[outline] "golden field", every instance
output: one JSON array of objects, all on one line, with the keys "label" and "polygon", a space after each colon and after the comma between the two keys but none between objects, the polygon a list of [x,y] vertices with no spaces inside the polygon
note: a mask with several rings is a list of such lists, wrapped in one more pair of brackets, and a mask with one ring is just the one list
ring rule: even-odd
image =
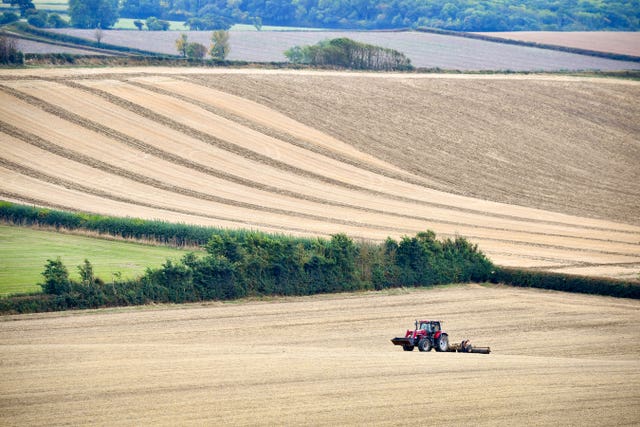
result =
[{"label": "golden field", "polygon": [[640,176],[637,166],[640,155],[640,83],[613,78],[585,78],[551,75],[462,75],[320,72],[149,67],[141,68],[0,70],[0,196],[7,200],[62,209],[309,236],[327,236],[341,231],[356,239],[380,241],[430,229],[445,237],[461,235],[476,243],[496,264],[634,279],[640,270]]},{"label": "golden field", "polygon": [[[640,307],[638,301],[495,286],[462,285],[442,288],[237,302],[57,313],[0,318],[1,383],[0,402],[2,425],[311,425],[404,425],[415,423],[430,425],[634,425],[640,423],[640,360],[637,350],[640,340]],[[442,319],[453,343],[469,337],[475,344],[491,346],[492,354],[435,353],[404,352],[389,341],[412,326],[415,318]]]}]

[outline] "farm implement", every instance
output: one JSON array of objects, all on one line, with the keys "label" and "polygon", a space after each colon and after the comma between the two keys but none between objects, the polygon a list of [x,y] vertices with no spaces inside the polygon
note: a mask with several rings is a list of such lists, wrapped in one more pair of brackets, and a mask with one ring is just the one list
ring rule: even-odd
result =
[{"label": "farm implement", "polygon": [[425,320],[415,321],[415,330],[407,330],[404,337],[396,337],[391,340],[392,344],[402,346],[404,351],[413,351],[416,345],[421,352],[427,352],[434,348],[439,352],[452,352],[471,353],[490,354],[490,347],[476,347],[471,344],[469,340],[464,340],[459,344],[455,343],[450,345],[449,341],[448,334],[441,329],[441,321],[435,321]]}]

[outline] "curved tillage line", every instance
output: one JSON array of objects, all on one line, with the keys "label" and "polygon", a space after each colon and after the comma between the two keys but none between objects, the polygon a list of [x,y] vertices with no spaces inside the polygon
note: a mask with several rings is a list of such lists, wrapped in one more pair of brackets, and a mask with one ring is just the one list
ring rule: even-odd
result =
[{"label": "curved tillage line", "polygon": [[[106,170],[118,176],[123,176],[135,181],[174,193],[187,195],[191,197],[239,207],[326,222],[372,229],[385,230],[394,234],[411,233],[424,229],[422,223],[411,225],[405,221],[404,228],[396,227],[397,221],[382,223],[382,217],[373,217],[366,221],[356,222],[349,219],[354,216],[347,213],[345,217],[339,218],[294,212],[290,210],[265,207],[261,204],[238,202],[233,199],[212,196],[202,192],[193,191],[186,187],[167,184],[163,181],[144,175],[133,173],[129,170],[141,166],[133,164],[127,169],[97,160],[93,157],[78,153],[74,149],[63,148],[26,131],[22,131],[6,123],[0,123],[5,132],[21,139],[30,144],[51,152],[71,159],[82,164],[90,165],[97,169]],[[496,242],[523,243],[527,245],[539,245],[547,248],[570,249],[581,251],[592,251],[603,254],[622,255],[636,248],[622,245],[613,246],[606,244],[602,248],[602,244],[584,241],[575,242],[574,238],[566,238],[558,242],[549,242],[547,235],[544,239],[537,239],[530,235],[526,234],[511,233],[503,236],[492,233],[478,234],[479,229],[473,230],[458,229],[470,238]],[[441,229],[440,234],[452,236],[456,234],[456,229]],[[123,156],[120,161],[127,162],[127,156]],[[49,122],[54,121],[44,118],[40,119]]]},{"label": "curved tillage line", "polygon": [[[485,236],[471,235],[470,237],[488,241],[511,242],[516,242],[512,239],[498,239]],[[551,248],[566,249],[568,246],[564,246],[555,244],[556,245],[543,244],[544,247]],[[622,255],[622,252],[610,251],[606,251],[601,249],[596,251],[599,253],[618,254]],[[527,244],[531,244],[535,245],[535,242],[527,242]],[[442,233],[446,235],[451,235],[451,233],[446,233]],[[574,248],[577,246],[569,246],[569,248]],[[582,249],[576,249],[579,251],[583,250]],[[414,229],[415,232],[419,229]],[[383,228],[388,228],[387,226]],[[370,227],[373,228],[375,227]]]},{"label": "curved tillage line", "polygon": [[[164,205],[144,202],[137,199],[126,197],[113,193],[80,184],[76,182],[51,175],[37,170],[24,165],[7,160],[0,156],[0,167],[34,179],[70,190],[101,198],[124,203],[128,205],[139,206],[186,215],[230,222],[233,222],[250,227],[267,228],[279,230],[292,233],[309,233],[308,229],[293,227],[284,227],[272,224],[256,221],[251,221],[210,214],[200,213],[195,213],[191,210],[168,207]],[[70,208],[66,205],[58,205],[74,212],[77,208]],[[44,205],[51,205],[51,201],[45,201]],[[18,194],[17,198],[23,198]]]},{"label": "curved tillage line", "polygon": [[[444,224],[501,231],[524,231],[528,234],[532,234],[550,237],[570,237],[576,239],[593,240],[607,242],[615,242],[610,236],[606,238],[599,238],[592,232],[587,236],[576,235],[576,230],[564,230],[564,234],[547,231],[542,232],[531,230],[531,224],[511,224],[511,228],[507,228],[508,223],[501,223],[501,227],[488,225],[491,219],[483,216],[476,220],[484,225],[473,224],[473,217],[468,216],[464,218],[467,222],[439,219],[432,208],[429,213],[431,216],[396,213],[406,211],[411,213],[415,206],[402,206],[399,202],[383,201],[394,209],[385,211],[378,209],[338,202],[306,195],[259,183],[234,175],[214,169],[201,163],[197,163],[153,146],[114,129],[119,122],[118,116],[109,116],[109,112],[119,107],[114,106],[106,111],[92,107],[97,102],[90,98],[73,107],[74,103],[79,96],[74,93],[75,89],[66,88],[65,94],[68,98],[57,97],[55,91],[48,90],[54,84],[50,82],[43,85],[33,87],[33,82],[26,86],[20,86],[21,90],[4,87],[6,92],[28,103],[73,123],[107,136],[128,146],[181,166],[225,180],[281,195],[333,206],[349,208],[364,212],[388,215],[404,219],[422,220],[437,224]],[[52,99],[57,100],[58,104],[62,104],[84,115],[80,116],[68,110],[29,94],[28,92]],[[135,127],[139,133],[145,125],[139,122],[145,118],[132,119],[128,129]],[[107,115],[103,120],[109,123],[111,127],[107,127],[90,119],[88,117]],[[451,218],[452,212],[447,212],[443,214]],[[121,114],[126,114],[124,109]]]},{"label": "curved tillage line", "polygon": [[[210,131],[213,127],[220,126],[221,132],[226,132],[224,141],[225,149],[233,149],[229,145],[237,147],[243,152],[248,152],[261,161],[289,171],[336,185],[393,199],[423,204],[427,199],[432,206],[439,204],[451,209],[468,209],[485,214],[500,215],[518,219],[539,220],[565,225],[580,222],[582,228],[616,229],[637,232],[640,228],[629,225],[573,216],[512,205],[507,205],[440,192],[394,180],[337,162],[255,132],[216,116],[207,111],[176,99],[157,94],[117,81],[84,81],[84,85],[113,102],[149,118],[160,122],[182,132],[195,135],[213,145],[220,144],[221,138],[211,136]],[[301,162],[313,163],[323,174],[304,169],[294,165]],[[140,107],[138,100],[142,98],[149,102],[152,108]],[[179,111],[185,124],[169,118],[174,115]],[[271,159],[272,155],[285,157],[287,161]],[[337,179],[332,176],[346,175],[348,178]],[[259,148],[263,153],[257,153],[253,147]],[[368,183],[363,187],[362,182]]]},{"label": "curved tillage line", "polygon": [[[70,150],[65,150],[54,144],[34,143],[39,137],[17,132],[13,135],[24,139],[27,144],[20,155],[12,155],[9,151],[1,158],[5,167],[30,176],[80,191],[97,194],[103,197],[113,197],[113,192],[102,190],[79,184],[74,181],[44,172],[49,164],[53,171],[61,170],[75,172],[79,177],[92,176],[92,182],[106,182],[110,179],[105,174],[112,174],[140,184],[151,186],[168,192],[231,206],[235,206],[251,210],[260,210],[281,215],[286,218],[297,215],[284,210],[266,209],[262,207],[244,203],[233,203],[214,196],[206,197],[201,193],[190,191],[180,187],[162,184],[157,181],[74,152]],[[468,238],[484,242],[502,243],[510,245],[540,248],[546,251],[558,250],[585,253],[595,253],[603,256],[607,255],[620,256],[629,259],[630,254],[598,249],[578,248],[553,244],[548,244],[472,235]],[[358,233],[358,229],[378,230],[387,232],[406,233],[419,230],[401,229],[369,223],[356,223],[321,217],[313,217],[307,214],[306,219],[312,221],[307,223],[309,227],[303,231],[312,231],[314,221],[326,227],[326,223],[337,223],[351,227],[350,234]],[[111,182],[106,188],[124,191],[130,188],[133,194],[149,194],[144,188],[135,190],[130,183],[119,183]],[[49,150],[62,157],[70,160],[81,166],[80,170],[72,170],[77,168],[70,164],[65,164],[63,159],[48,158],[41,162],[43,152],[34,150]],[[39,170],[24,165],[30,159]],[[11,131],[10,125],[0,122],[3,130]],[[13,142],[14,151],[20,151],[20,142]],[[21,165],[7,158],[8,156],[22,162]],[[41,146],[37,149],[27,149],[30,145]],[[135,199],[126,198],[130,201]],[[451,234],[442,233],[446,236]],[[162,198],[160,193],[158,197]]]},{"label": "curved tillage line", "polygon": [[[188,188],[169,184],[147,176],[96,159],[78,152],[66,149],[42,139],[36,135],[21,131],[4,122],[0,121],[0,131],[22,140],[31,145],[81,164],[155,188],[169,192],[184,195],[193,198],[257,211],[261,211],[322,222],[358,227],[364,227],[382,230],[393,231],[397,233],[409,233],[410,229],[397,227],[388,227],[357,221],[350,221],[282,209],[268,207],[217,196]],[[36,170],[29,168],[32,177]],[[81,186],[85,189],[90,187]],[[50,179],[54,177],[47,175]]]},{"label": "curved tillage line", "polygon": [[[250,103],[251,101],[212,89],[208,86],[195,84],[187,78],[176,80],[167,78],[161,83],[156,82],[149,78],[127,78],[120,81],[163,95],[173,97],[192,104],[219,116],[266,135],[332,159],[344,163],[384,176],[417,185],[428,185],[427,180],[400,170],[394,166],[362,153],[359,159],[343,150],[331,149],[324,145],[320,145],[310,138],[303,138],[300,134],[294,135],[291,130],[281,127],[276,127],[257,117],[247,114],[243,114],[242,108],[225,108],[224,102],[213,103],[221,96],[236,98],[246,103]],[[162,83],[178,83],[194,86],[193,91],[200,90],[200,95],[185,91],[178,92],[178,88],[173,87],[169,90],[163,87]],[[270,114],[284,116],[274,110],[269,109]],[[259,106],[266,110],[268,108],[252,102],[253,106]],[[320,134],[316,129],[307,128],[311,131]],[[339,144],[346,145],[340,141],[334,140]]]}]

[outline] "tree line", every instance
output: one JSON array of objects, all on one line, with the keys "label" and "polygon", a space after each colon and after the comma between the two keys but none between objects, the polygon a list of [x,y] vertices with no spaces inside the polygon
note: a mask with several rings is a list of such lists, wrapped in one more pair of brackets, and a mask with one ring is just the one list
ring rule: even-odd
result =
[{"label": "tree line", "polygon": [[292,47],[284,53],[290,62],[298,64],[308,64],[316,66],[330,66],[363,70],[380,70],[384,71],[412,69],[410,59],[400,52],[395,50],[358,42],[345,38],[337,38],[335,39],[322,41],[314,45]]},{"label": "tree line", "polygon": [[[82,28],[111,28],[117,21],[118,17],[145,19],[183,21],[193,30],[210,30],[227,29],[235,23],[253,24],[259,29],[264,25],[353,29],[389,29],[425,27],[467,32],[490,31],[586,31],[603,30],[636,31],[640,29],[640,2],[635,0],[488,0],[480,2],[473,0],[352,0],[348,1],[330,0],[236,0],[69,0],[69,13],[72,26]],[[24,17],[36,9],[32,0],[4,0],[18,8]],[[51,24],[63,25],[56,17]]]},{"label": "tree line", "polygon": [[498,31],[551,30],[566,31],[589,30],[626,30],[637,31],[640,27],[640,3],[636,0],[488,0],[480,2],[473,0],[373,0],[353,0],[349,1],[327,0],[241,0],[237,1],[215,0],[123,0],[121,12],[122,16],[134,18],[145,18],[151,16],[183,21],[201,29],[226,29],[234,23],[249,23],[259,27],[263,24],[270,25],[357,29],[379,29],[429,27],[460,31]]},{"label": "tree line", "polygon": [[446,283],[488,280],[494,267],[487,257],[475,246],[463,238],[438,240],[431,230],[397,240],[389,238],[383,243],[355,242],[344,234],[336,234],[329,239],[317,238],[302,238],[251,231],[237,231],[148,221],[69,213],[1,202],[0,215],[5,222],[26,225],[45,225],[75,229],[101,230],[124,237],[139,237],[176,242],[178,233],[182,235],[182,242],[201,242],[206,252],[203,256],[191,252],[178,261],[167,260],[161,267],[147,270],[143,276],[135,280],[106,282],[92,275],[93,269],[89,261],[78,267],[82,279],[79,283],[70,279],[67,268],[61,259],[48,259],[43,273],[42,294],[16,296],[0,300],[0,311],[36,311],[166,302],[180,303],[196,301],[233,299],[248,296],[277,295],[301,295],[387,288],[399,286],[424,286]]}]

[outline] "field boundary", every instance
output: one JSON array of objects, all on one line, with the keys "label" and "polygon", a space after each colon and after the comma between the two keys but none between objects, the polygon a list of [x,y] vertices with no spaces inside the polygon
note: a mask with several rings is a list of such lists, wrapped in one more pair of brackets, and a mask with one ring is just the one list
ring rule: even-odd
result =
[{"label": "field boundary", "polygon": [[598,51],[552,44],[541,43],[510,39],[467,32],[461,32],[431,28],[425,28],[419,27],[414,31],[443,35],[467,38],[491,42],[552,50],[602,58],[616,60],[635,62],[640,62],[640,57],[638,56]]}]

